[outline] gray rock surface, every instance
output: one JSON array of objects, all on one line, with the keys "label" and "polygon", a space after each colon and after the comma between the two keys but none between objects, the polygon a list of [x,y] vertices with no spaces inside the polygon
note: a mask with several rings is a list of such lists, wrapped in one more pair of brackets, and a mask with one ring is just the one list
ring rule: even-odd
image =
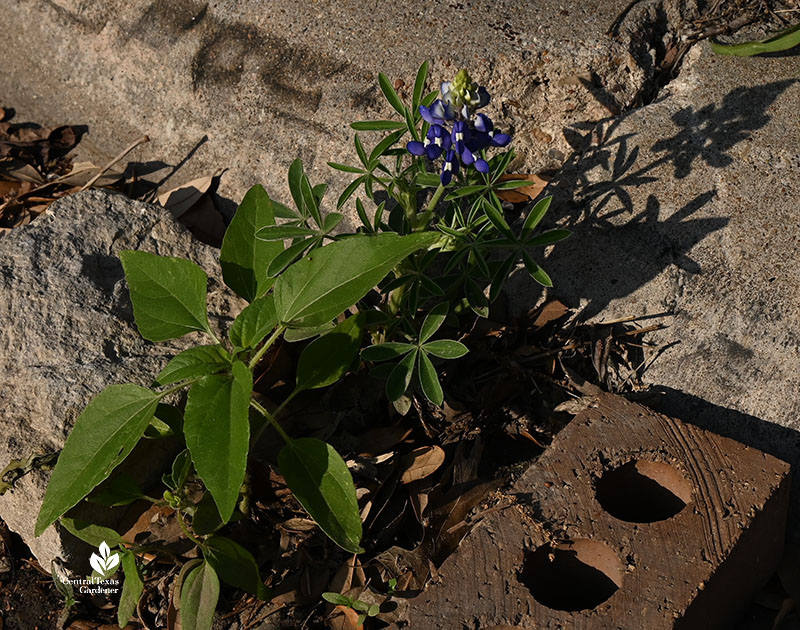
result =
[{"label": "gray rock surface", "polygon": [[[18,108],[18,119],[57,124],[87,124],[91,133],[79,146],[79,154],[102,163],[146,132],[153,140],[131,156],[139,161],[162,160],[174,165],[192,155],[170,185],[227,167],[220,193],[237,201],[253,183],[261,183],[284,201],[289,200],[285,174],[291,161],[301,156],[316,181],[332,182],[331,198],[339,195],[348,178],[326,167],[328,161],[349,162],[355,159],[349,122],[394,115],[377,88],[377,72],[384,72],[408,100],[419,64],[431,60],[431,88],[465,67],[496,96],[488,111],[502,116],[504,128],[514,129],[519,171],[559,166],[572,150],[562,130],[568,124],[597,122],[639,102],[651,90],[666,44],[676,41],[696,10],[693,0],[647,0],[636,4],[612,38],[606,32],[629,0],[588,0],[582,2],[498,0],[494,2],[409,0],[401,3],[328,0],[286,3],[232,0],[209,3],[202,0],[135,0],[103,3],[74,0],[10,0],[0,13],[0,28],[8,54],[0,66],[0,91],[6,105]],[[155,176],[156,181],[170,172],[167,168]]]},{"label": "gray rock surface", "polygon": [[[798,215],[800,190],[800,58],[790,57],[745,59],[715,56],[705,44],[694,50],[683,71],[656,102],[603,125],[581,138],[569,163],[553,183],[553,216],[574,230],[573,237],[556,247],[546,262],[556,287],[551,291],[595,321],[670,313],[641,325],[662,321],[670,327],[646,337],[663,351],[645,373],[645,381],[658,387],[662,394],[649,402],[663,411],[765,450],[797,466],[800,462],[800,226]],[[796,484],[790,530],[794,539],[800,538],[800,487]],[[538,289],[527,293],[517,287],[519,309],[541,297]]]},{"label": "gray rock surface", "polygon": [[[149,386],[154,376],[175,353],[203,337],[197,332],[173,342],[154,344],[141,338],[135,326],[127,288],[117,255],[124,248],[188,258],[201,265],[211,277],[218,276],[217,251],[197,241],[162,208],[132,201],[121,195],[90,191],[61,199],[33,224],[14,230],[0,241],[0,437],[0,470],[10,461],[61,449],[74,421],[92,397],[110,384],[128,382]],[[0,517],[10,529],[21,535],[43,567],[49,569],[52,558],[60,557],[69,563],[86,561],[85,550],[68,535],[52,526],[38,539],[32,533],[49,474],[36,470],[18,480],[13,490],[0,496]],[[209,312],[236,314],[244,304],[213,279],[210,283]],[[140,463],[146,468],[159,460],[159,452],[151,453]]]}]

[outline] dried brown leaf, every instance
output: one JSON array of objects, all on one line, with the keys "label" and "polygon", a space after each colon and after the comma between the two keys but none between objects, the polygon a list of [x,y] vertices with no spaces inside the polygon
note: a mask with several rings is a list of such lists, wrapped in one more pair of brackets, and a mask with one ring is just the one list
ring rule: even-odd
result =
[{"label": "dried brown leaf", "polygon": [[571,310],[558,300],[555,299],[548,302],[531,314],[533,321],[531,325],[532,329],[537,330],[554,321],[560,318]]},{"label": "dried brown leaf", "polygon": [[533,182],[533,184],[514,189],[497,191],[497,194],[500,199],[511,203],[524,203],[536,199],[548,184],[548,180],[537,174],[505,174],[500,177],[500,181],[519,180],[527,180]]},{"label": "dried brown leaf", "polygon": [[199,202],[202,197],[207,193],[213,184],[215,176],[212,175],[196,179],[163,193],[158,196],[158,200],[159,204],[168,209],[176,220],[181,217]]},{"label": "dried brown leaf", "polygon": [[429,476],[441,467],[445,460],[445,453],[440,447],[433,445],[418,448],[413,450],[404,457],[403,462],[405,469],[400,480],[402,484],[407,484]]},{"label": "dried brown leaf", "polygon": [[375,456],[388,451],[401,442],[411,433],[411,428],[403,424],[398,424],[393,426],[376,428],[368,431],[360,436],[356,451],[366,456]]}]

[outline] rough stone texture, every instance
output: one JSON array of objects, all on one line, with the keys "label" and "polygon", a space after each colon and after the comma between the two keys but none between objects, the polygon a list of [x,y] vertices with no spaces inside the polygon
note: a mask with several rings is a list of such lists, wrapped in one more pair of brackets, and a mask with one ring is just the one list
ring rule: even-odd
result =
[{"label": "rough stone texture", "polygon": [[[162,208],[132,201],[122,196],[93,190],[60,200],[36,221],[0,239],[0,442],[0,470],[11,460],[61,449],[76,417],[95,394],[112,383],[132,382],[147,386],[172,355],[201,338],[199,332],[173,342],[154,344],[141,338],[135,327],[130,300],[117,254],[127,248],[186,258],[196,261],[210,274],[217,275],[217,251],[197,241]],[[51,527],[38,539],[32,533],[49,474],[37,471],[24,476],[13,489],[0,497],[0,516],[11,530],[21,535],[43,567],[49,568],[51,560],[58,556],[69,563],[85,552],[69,535]],[[238,313],[243,303],[212,279],[208,303],[211,313]],[[146,468],[159,459],[158,454],[148,453]]]},{"label": "rough stone texture", "polygon": [[438,583],[409,603],[406,615],[411,629],[424,630],[439,628],[552,628],[642,630],[693,630],[730,628],[752,596],[765,584],[781,560],[789,492],[789,467],[785,462],[734,441],[681,422],[607,393],[585,398],[588,406],[561,432],[540,459],[511,488],[515,503],[485,517],[440,569]]},{"label": "rough stone texture", "polygon": [[[662,411],[764,450],[797,465],[800,461],[800,373],[800,234],[798,218],[800,151],[800,59],[796,57],[746,59],[717,57],[704,46],[691,52],[694,58],[658,101],[589,132],[554,185],[553,216],[575,231],[572,237],[556,247],[545,263],[556,285],[552,293],[596,321],[669,313],[664,319],[646,320],[641,325],[662,321],[670,327],[646,337],[664,350],[644,374],[646,382],[657,385],[661,394],[648,402]],[[511,285],[519,308],[529,307],[542,293]],[[800,493],[794,492],[791,537],[800,538]]]},{"label": "rough stone texture", "polygon": [[[263,1],[143,0],[103,3],[74,0],[12,0],[4,4],[0,22],[8,55],[0,68],[0,90],[7,106],[18,107],[21,120],[89,125],[90,133],[78,149],[97,161],[105,160],[146,132],[153,141],[136,152],[136,159],[178,163],[192,153],[192,158],[174,179],[183,181],[226,167],[221,193],[237,201],[253,183],[262,183],[287,202],[286,172],[292,160],[301,156],[316,180],[333,182],[332,196],[340,193],[347,178],[328,169],[326,161],[353,161],[351,121],[392,115],[376,86],[377,72],[384,71],[407,98],[419,63],[431,59],[431,87],[450,78],[460,66],[468,69],[497,96],[487,111],[502,115],[504,128],[516,131],[515,148],[523,154],[519,169],[559,166],[571,151],[564,125],[601,120],[639,101],[668,42],[695,3],[676,0],[649,0],[637,4],[615,38],[605,33],[628,0],[531,3],[501,0],[488,5],[468,0],[439,3],[420,0],[397,3],[328,0],[264,5]],[[209,140],[193,154],[192,150],[206,134]]]}]

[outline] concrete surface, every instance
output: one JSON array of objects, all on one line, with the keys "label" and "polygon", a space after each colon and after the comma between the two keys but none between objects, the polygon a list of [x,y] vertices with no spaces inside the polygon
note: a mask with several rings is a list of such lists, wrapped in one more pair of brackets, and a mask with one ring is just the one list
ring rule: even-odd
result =
[{"label": "concrete surface", "polygon": [[[554,216],[575,230],[572,238],[555,248],[546,263],[556,285],[551,293],[584,310],[586,316],[596,321],[671,313],[641,325],[663,321],[670,327],[647,337],[664,351],[645,372],[645,381],[658,386],[662,394],[651,402],[670,414],[748,443],[795,464],[800,464],[800,224],[798,213],[800,194],[800,60],[797,56],[751,59],[714,56],[702,45],[657,102],[616,119],[575,142],[581,145],[554,183]],[[800,495],[795,484],[792,534],[800,538]],[[540,293],[517,288],[511,294],[523,295],[517,307],[528,306]]]},{"label": "concrete surface", "polygon": [[[78,151],[101,163],[145,133],[153,140],[130,157],[146,163],[161,160],[174,166],[190,158],[169,183],[173,186],[227,167],[220,193],[238,202],[247,188],[258,182],[287,202],[286,171],[293,158],[302,157],[315,180],[333,183],[332,197],[341,191],[346,179],[328,169],[326,162],[355,160],[349,121],[392,115],[377,87],[377,72],[384,71],[406,96],[410,93],[417,67],[430,59],[432,89],[464,66],[496,96],[488,112],[502,115],[505,128],[515,130],[520,170],[557,167],[572,152],[562,130],[565,124],[600,120],[635,103],[654,74],[654,65],[670,25],[667,14],[680,22],[679,0],[645,0],[630,14],[616,39],[604,34],[628,0],[589,0],[585,2],[445,1],[413,0],[401,3],[321,0],[284,3],[273,1],[132,0],[99,3],[82,0],[8,0],[0,13],[0,27],[8,53],[0,66],[0,91],[5,106],[16,107],[20,121],[86,124],[90,131]],[[152,176],[156,181],[170,173],[166,168]]]}]

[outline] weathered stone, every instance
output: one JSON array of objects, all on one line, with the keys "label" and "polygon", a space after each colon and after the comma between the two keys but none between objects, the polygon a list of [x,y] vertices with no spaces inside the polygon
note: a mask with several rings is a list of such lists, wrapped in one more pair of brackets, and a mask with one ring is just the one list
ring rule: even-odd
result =
[{"label": "weathered stone", "polygon": [[[24,119],[89,125],[92,142],[81,143],[78,152],[101,163],[146,132],[153,142],[137,150],[136,159],[176,163],[193,154],[176,179],[187,180],[226,167],[220,193],[237,201],[253,183],[262,183],[287,202],[286,172],[291,161],[301,156],[316,181],[331,181],[334,200],[349,178],[326,167],[326,161],[355,161],[350,121],[394,116],[376,86],[377,73],[382,70],[408,101],[418,65],[430,59],[432,89],[463,66],[488,86],[495,99],[486,111],[501,116],[500,126],[515,130],[520,172],[555,166],[572,151],[564,126],[607,117],[640,101],[653,80],[664,46],[679,39],[679,28],[690,21],[696,3],[682,0],[648,0],[635,5],[612,37],[606,33],[628,0],[569,2],[550,0],[533,3],[499,0],[486,7],[469,1],[440,4],[426,0],[391,3],[322,1],[272,5],[267,11],[261,1],[133,0],[123,3],[94,3],[75,0],[12,0],[0,14],[0,25],[7,54],[0,68],[0,92]],[[208,137],[196,153],[191,151],[203,137]],[[47,63],[41,63],[41,50],[48,50]]]},{"label": "weathered stone", "polygon": [[[132,249],[188,258],[201,265],[210,276],[209,308],[212,313],[236,314],[243,304],[213,278],[219,277],[216,251],[197,241],[162,208],[133,201],[121,195],[92,191],[67,197],[54,204],[34,223],[14,230],[0,241],[0,425],[0,470],[11,461],[61,449],[75,419],[95,394],[110,384],[128,382],[147,386],[172,355],[201,338],[199,332],[173,342],[154,344],[142,339],[135,327],[127,287],[117,255],[121,250]],[[82,550],[69,535],[52,526],[40,538],[33,538],[34,525],[50,473],[34,471],[18,480],[13,490],[0,497],[0,517],[10,529],[21,535],[43,567],[49,568],[52,559],[59,556],[70,564]],[[149,451],[144,470],[160,459],[158,449]],[[221,320],[212,318],[212,325],[219,325]]]},{"label": "weathered stone", "polygon": [[[796,104],[800,101],[800,61],[797,57],[748,59],[714,56],[705,44],[693,51],[686,67],[658,101],[586,133],[575,155],[553,183],[552,216],[573,230],[573,237],[557,245],[545,263],[556,287],[550,292],[571,306],[582,307],[584,317],[597,322],[622,317],[668,315],[642,322],[643,326],[661,322],[669,327],[645,337],[655,345],[646,358],[654,360],[643,376],[660,393],[647,402],[666,413],[756,447],[797,465],[800,461],[800,237],[797,209],[800,196],[800,115]],[[527,291],[512,282],[510,292],[519,309],[527,308],[542,295],[538,288]],[[790,531],[793,539],[800,539],[800,493],[795,485]]]},{"label": "weathered stone", "polygon": [[782,556],[790,480],[788,464],[742,444],[657,413],[610,394],[598,393],[589,404],[557,437],[540,459],[516,482],[510,493],[516,503],[488,514],[440,569],[438,582],[409,604],[405,615],[414,630],[445,628],[573,628],[577,630],[671,630],[728,629],[774,572]]}]

